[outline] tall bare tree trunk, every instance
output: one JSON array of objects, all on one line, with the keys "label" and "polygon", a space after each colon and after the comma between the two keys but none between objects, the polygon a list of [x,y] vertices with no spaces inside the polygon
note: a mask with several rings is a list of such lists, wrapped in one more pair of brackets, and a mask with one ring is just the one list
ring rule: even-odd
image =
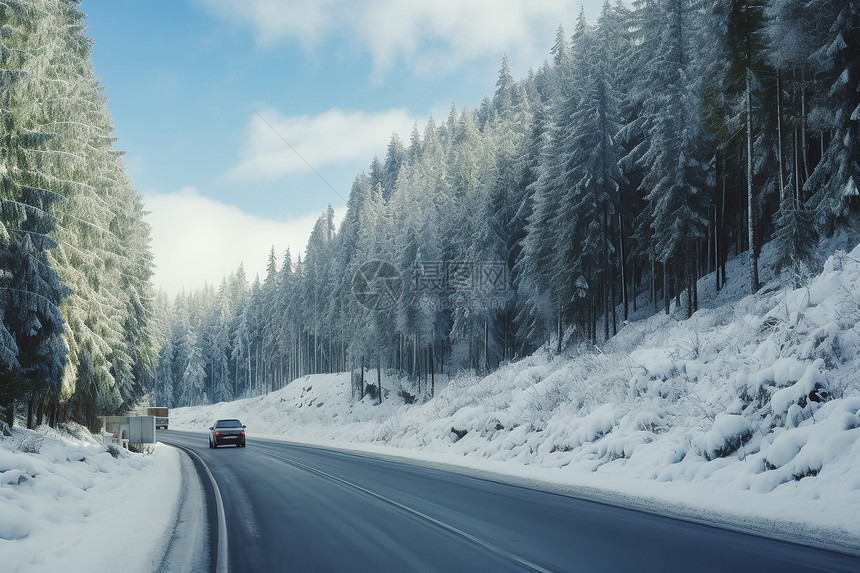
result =
[{"label": "tall bare tree trunk", "polygon": [[[620,209],[617,217],[619,244],[619,258],[621,289],[621,294],[623,309],[623,321],[629,320],[629,306],[628,279],[626,269],[626,258],[624,234],[624,224]],[[623,201],[623,197],[618,198]]]},{"label": "tall bare tree trunk", "polygon": [[777,82],[777,117],[778,151],[779,186],[780,205],[784,199],[784,190],[785,186],[784,179],[783,135],[782,124],[782,112],[781,95],[782,91],[781,80],[781,75],[778,70],[776,78]]},{"label": "tall bare tree trunk", "polygon": [[362,354],[361,363],[361,371],[360,382],[361,386],[360,395],[360,399],[363,399],[365,394],[365,380],[364,376],[365,372],[365,358]]},{"label": "tall bare tree trunk", "polygon": [[670,311],[670,299],[669,278],[667,270],[668,266],[667,262],[662,262],[663,282],[663,295],[665,311],[665,315],[669,315]]},{"label": "tall bare tree trunk", "polygon": [[752,179],[753,173],[751,118],[751,70],[747,67],[746,76],[746,114],[747,148],[747,206],[748,228],[749,254],[748,258],[749,266],[751,292],[754,293],[758,291],[759,282],[758,265],[755,240],[753,183]]},{"label": "tall bare tree trunk", "polygon": [[801,130],[801,144],[803,175],[803,182],[804,184],[809,177],[806,128],[806,101],[805,78],[805,68],[801,68],[801,120],[800,124]]},{"label": "tall bare tree trunk", "polygon": [[378,404],[382,404],[382,395],[383,389],[382,391],[381,374],[381,368],[380,353],[378,348],[377,355],[377,379],[378,387],[377,385],[378,391]]},{"label": "tall bare tree trunk", "polygon": [[435,379],[434,356],[434,346],[432,342],[429,346],[429,366],[431,382],[430,395],[431,399],[435,394]]}]

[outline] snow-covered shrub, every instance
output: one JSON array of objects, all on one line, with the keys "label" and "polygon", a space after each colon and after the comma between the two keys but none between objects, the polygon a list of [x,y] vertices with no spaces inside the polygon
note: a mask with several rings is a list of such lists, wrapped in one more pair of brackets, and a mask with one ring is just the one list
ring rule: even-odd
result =
[{"label": "snow-covered shrub", "polygon": [[399,417],[395,416],[388,419],[377,427],[373,435],[373,440],[377,442],[389,442],[397,433],[397,429],[400,425]]},{"label": "snow-covered shrub", "polygon": [[506,450],[512,450],[523,445],[527,442],[529,435],[531,429],[527,426],[518,426],[518,427],[509,432],[502,442],[501,449]]},{"label": "snow-covered shrub", "polygon": [[450,434],[452,442],[457,442],[470,432],[481,427],[481,419],[484,413],[483,407],[477,406],[470,406],[472,407],[461,408],[450,420],[451,425]]},{"label": "snow-covered shrub", "polygon": [[459,430],[452,426],[450,432],[452,435],[452,441],[454,442],[458,441],[464,437],[468,432],[468,430]]},{"label": "snow-covered shrub", "polygon": [[116,444],[111,443],[106,446],[106,450],[113,458],[117,459],[126,457],[130,454],[123,448]]},{"label": "snow-covered shrub", "polygon": [[[860,321],[851,329],[843,332],[840,337],[840,343],[842,356],[844,361],[857,361],[860,357]],[[860,306],[860,301],[858,301],[858,306]]]},{"label": "snow-covered shrub", "polygon": [[804,408],[797,404],[792,404],[787,410],[785,423],[787,428],[792,428],[797,427],[811,415],[810,409]]},{"label": "snow-covered shrub", "polygon": [[568,402],[571,398],[569,389],[559,377],[554,377],[535,384],[525,390],[525,408],[534,422],[539,425],[544,426],[558,408],[563,404]]},{"label": "snow-covered shrub", "polygon": [[[771,338],[760,345],[756,352],[760,361],[758,371],[753,370],[748,366],[735,374],[733,384],[738,396],[744,404],[745,411],[749,417],[759,411],[764,418],[769,414],[768,423],[774,426],[781,426],[787,419],[789,408],[794,404],[804,409],[810,401],[817,402],[826,401],[830,396],[824,373],[824,360],[820,359],[811,362],[791,356],[779,357],[781,350]],[[798,417],[797,412],[791,411],[796,424]]]},{"label": "snow-covered shrub", "polygon": [[18,450],[24,453],[39,454],[43,441],[43,437],[35,433],[28,433],[21,441],[18,448]]},{"label": "snow-covered shrub", "polygon": [[[70,436],[79,442],[96,445],[101,444],[101,440],[97,439],[89,429],[82,425],[74,422],[63,422],[58,425],[57,431],[66,436]],[[40,426],[38,430],[41,434],[50,430],[49,426]]]},{"label": "snow-covered shrub", "polygon": [[636,414],[633,419],[633,423],[637,429],[657,434],[661,434],[667,430],[668,426],[664,419],[665,411],[661,408],[653,406],[645,408]]},{"label": "snow-covered shrub", "polygon": [[411,394],[405,389],[401,386],[398,390],[397,394],[400,397],[404,404],[409,405],[416,403],[416,395]]},{"label": "snow-covered shrub", "polygon": [[832,368],[842,362],[842,348],[839,339],[840,327],[834,322],[830,322],[816,329],[811,335],[813,349],[811,355],[816,358],[820,358],[828,369]]},{"label": "snow-covered shrub", "polygon": [[479,428],[481,435],[486,438],[491,439],[499,432],[505,431],[506,427],[502,421],[502,418],[508,418],[504,414],[504,412],[494,412],[487,415]]},{"label": "snow-covered shrub", "polygon": [[141,454],[146,455],[152,455],[155,450],[155,444],[143,443],[145,444],[129,444],[129,450],[132,452]]},{"label": "snow-covered shrub", "polygon": [[771,477],[773,486],[793,480],[797,481],[804,478],[818,475],[823,467],[824,459],[823,452],[820,446],[821,434],[815,426],[807,426],[790,429],[779,435],[767,449],[764,460],[765,466],[769,473],[773,472]]},{"label": "snow-covered shrub", "polygon": [[752,439],[755,428],[751,422],[742,416],[733,414],[720,414],[716,418],[710,430],[694,438],[692,445],[700,455],[709,461],[731,455]]},{"label": "snow-covered shrub", "polygon": [[582,433],[586,441],[592,442],[611,432],[616,422],[617,408],[616,404],[604,404],[583,418],[577,420],[579,424],[577,429]]},{"label": "snow-covered shrub", "polygon": [[653,433],[642,431],[635,431],[623,434],[608,436],[598,442],[595,446],[595,451],[600,458],[604,458],[607,463],[618,460],[631,458],[640,446],[653,442]]},{"label": "snow-covered shrub", "polygon": [[765,467],[769,470],[773,470],[781,467],[793,460],[800,451],[803,446],[808,442],[809,436],[812,426],[808,426],[804,428],[796,428],[780,433],[767,448],[764,457]]},{"label": "snow-covered shrub", "polygon": [[802,408],[806,407],[810,399],[818,401],[825,397],[822,374],[820,370],[824,362],[821,358],[812,363],[807,365],[804,372],[795,383],[775,391],[772,395],[770,401],[771,410],[774,416],[774,422],[778,424],[785,419],[789,407],[796,404]]}]

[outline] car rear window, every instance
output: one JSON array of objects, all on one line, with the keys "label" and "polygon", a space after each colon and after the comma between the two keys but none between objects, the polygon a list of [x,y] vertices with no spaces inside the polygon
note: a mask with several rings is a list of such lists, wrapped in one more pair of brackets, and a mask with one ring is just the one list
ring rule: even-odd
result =
[{"label": "car rear window", "polygon": [[216,427],[228,428],[237,427],[241,427],[240,421],[236,420],[223,420],[217,422]]}]

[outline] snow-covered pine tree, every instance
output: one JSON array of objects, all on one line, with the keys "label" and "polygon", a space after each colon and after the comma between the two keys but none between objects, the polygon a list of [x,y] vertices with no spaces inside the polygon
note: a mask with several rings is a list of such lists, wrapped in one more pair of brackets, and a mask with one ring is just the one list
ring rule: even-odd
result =
[{"label": "snow-covered pine tree", "polygon": [[[49,394],[59,392],[67,349],[62,336],[66,326],[58,303],[69,293],[56,272],[47,262],[47,249],[54,248],[56,244],[49,236],[55,220],[48,212],[52,198],[45,190],[22,186],[22,192],[16,204],[19,218],[6,218],[6,227],[14,236],[0,250],[0,267],[3,273],[0,282],[4,329],[12,336],[17,353],[14,362],[7,362],[5,366],[11,378],[9,386],[13,399],[17,393],[27,404],[27,428],[33,428],[36,406]],[[4,215],[9,214],[8,203],[12,200],[4,199]],[[7,353],[13,348],[7,339]]]},{"label": "snow-covered pine tree", "polygon": [[[817,238],[815,222],[805,203],[803,188],[808,177],[806,125],[808,121],[807,91],[817,83],[805,81],[812,75],[811,59],[816,47],[824,42],[824,31],[814,10],[807,2],[799,0],[777,0],[766,5],[764,11],[768,61],[774,66],[777,76],[777,118],[780,194],[779,208],[774,218],[775,229],[773,242],[778,269],[792,268],[796,284],[801,276],[802,268],[812,260]],[[815,115],[822,117],[828,115],[816,105]],[[825,101],[825,95],[821,92],[813,101]]]},{"label": "snow-covered pine tree", "polygon": [[232,310],[228,284],[226,276],[219,287],[212,313],[213,318],[212,323],[214,331],[211,336],[211,395],[213,402],[228,401],[233,400],[233,383],[229,357],[230,347],[229,326],[232,319]]},{"label": "snow-covered pine tree", "polygon": [[[610,45],[611,37],[586,27],[583,15],[574,38],[574,91],[571,97],[574,101],[566,129],[563,154],[567,159],[565,170],[565,186],[569,191],[565,194],[560,218],[570,226],[570,241],[559,247],[566,249],[567,266],[571,275],[565,295],[578,322],[585,325],[592,341],[596,339],[595,317],[602,312],[604,327],[603,339],[607,338],[616,331],[615,311],[618,258],[618,235],[617,216],[620,211],[620,187],[625,179],[619,165],[623,150],[616,141],[620,126],[618,115],[619,104],[614,85]],[[577,284],[589,285],[584,291]]]},{"label": "snow-covered pine tree", "polygon": [[640,241],[649,234],[654,256],[664,269],[664,304],[668,312],[670,270],[675,281],[675,296],[679,299],[682,286],[687,286],[687,313],[695,311],[693,291],[696,278],[696,242],[702,240],[708,227],[706,186],[708,165],[703,149],[700,78],[694,47],[695,31],[700,24],[696,2],[685,0],[678,2],[659,1],[646,4],[641,10],[643,41],[639,46],[644,52],[643,83],[634,97],[641,98],[641,116],[635,120],[636,128],[645,135],[645,140],[630,153],[645,174],[640,186],[648,202],[639,225],[648,224],[650,233],[640,231]]},{"label": "snow-covered pine tree", "polygon": [[263,363],[262,371],[263,375],[263,386],[266,392],[270,391],[278,386],[279,357],[277,316],[278,304],[277,296],[281,285],[278,284],[279,274],[277,266],[277,257],[273,245],[269,253],[266,275],[262,286],[260,303],[261,311],[260,317],[261,321],[261,355]]},{"label": "snow-covered pine tree", "polygon": [[541,159],[537,172],[537,178],[530,186],[533,199],[533,208],[527,220],[527,233],[523,241],[522,259],[517,265],[520,277],[519,289],[528,297],[529,302],[518,312],[518,321],[526,326],[527,338],[534,340],[556,337],[557,348],[561,348],[562,326],[561,322],[562,306],[561,294],[555,287],[555,279],[564,270],[557,267],[556,244],[557,223],[560,200],[558,192],[562,175],[563,163],[561,156],[555,151],[560,138],[560,131],[554,120],[548,120],[544,130],[538,134],[536,142],[541,148]]},{"label": "snow-covered pine tree", "polygon": [[844,215],[851,199],[856,210],[860,193],[860,3],[855,0],[816,0],[810,3],[810,8],[815,8],[815,20],[823,30],[829,23],[828,33],[812,57],[829,86],[827,94],[828,100],[824,113],[832,126],[830,141],[820,163],[816,167],[803,188],[809,196],[808,203],[814,214],[819,231],[826,234],[831,233],[837,220]]},{"label": "snow-covered pine tree", "polygon": [[237,397],[247,397],[251,395],[251,334],[252,324],[250,294],[245,290],[244,272],[241,272],[241,283],[243,287],[241,296],[237,301],[238,303],[236,317],[232,325],[231,339],[233,343],[230,356],[234,363],[235,370],[233,395]]},{"label": "snow-covered pine tree", "polygon": [[530,126],[533,121],[531,103],[523,86],[512,80],[506,57],[501,68],[493,101],[493,119],[485,126],[485,135],[493,150],[496,168],[484,194],[481,219],[486,221],[485,237],[473,243],[473,260],[502,265],[496,271],[504,271],[502,276],[494,276],[501,282],[479,281],[477,295],[484,302],[487,325],[486,360],[490,369],[495,369],[501,361],[507,360],[517,352],[515,317],[516,313],[513,279],[517,260],[520,256],[528,216],[531,209],[529,186],[534,180],[538,153],[534,148],[529,149]]},{"label": "snow-covered pine tree", "polygon": [[205,362],[200,348],[197,343],[197,337],[189,327],[184,338],[184,345],[181,351],[185,358],[185,364],[180,382],[179,405],[184,406],[207,403],[205,383],[206,375],[204,367]]},{"label": "snow-covered pine tree", "polygon": [[[542,289],[534,254],[540,253],[541,239],[545,239],[538,224],[530,221],[537,220],[535,192],[541,171],[541,161],[549,140],[547,111],[547,105],[540,100],[533,103],[534,118],[526,143],[521,198],[514,216],[512,227],[521,229],[512,248],[513,264],[511,271],[511,284],[514,290],[513,318],[514,354],[528,355],[546,341],[550,334],[553,314],[552,306],[547,300],[543,305],[539,302],[545,299]],[[544,205],[544,209],[548,209],[550,205]]]},{"label": "snow-covered pine tree", "polygon": [[43,1],[34,5],[12,2],[0,6],[0,19],[4,32],[0,39],[0,114],[3,129],[0,133],[0,304],[3,308],[3,362],[0,366],[0,396],[8,424],[14,422],[14,402],[20,398],[27,404],[27,427],[33,427],[35,411],[48,394],[59,394],[67,348],[62,338],[66,323],[58,305],[69,292],[49,263],[48,252],[58,246],[51,235],[56,225],[55,206],[63,197],[49,189],[44,178],[34,170],[33,156],[44,149],[54,136],[40,129],[34,118],[32,97],[46,79],[42,70],[45,54],[37,51],[34,36],[49,7]]},{"label": "snow-covered pine tree", "polygon": [[382,170],[381,177],[379,182],[382,190],[382,197],[386,200],[390,196],[394,189],[402,166],[406,158],[406,149],[398,136],[395,132],[391,137],[382,166]]},{"label": "snow-covered pine tree", "polygon": [[46,412],[52,425],[67,415],[92,425],[96,413],[111,413],[140,398],[152,364],[155,345],[149,319],[153,303],[150,282],[152,264],[148,244],[148,227],[142,222],[143,208],[126,175],[119,154],[113,150],[112,123],[90,62],[90,46],[76,2],[57,0],[33,0],[29,2],[5,2],[0,9],[0,21],[4,27],[2,66],[4,79],[0,91],[16,95],[2,106],[5,115],[27,133],[28,142],[18,145],[13,176],[26,188],[47,190],[52,194],[50,214],[54,219],[50,233],[57,245],[40,261],[55,271],[71,293],[58,302],[66,325],[62,333],[64,362],[59,379],[49,383],[57,388],[36,398],[36,424]]},{"label": "snow-covered pine tree", "polygon": [[173,307],[166,294],[162,290],[157,297],[155,310],[162,338],[153,375],[153,384],[150,390],[150,403],[155,406],[168,407],[174,407],[174,389],[175,385],[174,370],[174,365],[176,349],[175,340],[175,327]]}]

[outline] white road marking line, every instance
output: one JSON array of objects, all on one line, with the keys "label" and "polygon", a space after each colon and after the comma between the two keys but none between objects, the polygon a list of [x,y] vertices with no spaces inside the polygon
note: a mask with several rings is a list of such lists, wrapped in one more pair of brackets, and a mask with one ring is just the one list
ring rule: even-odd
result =
[{"label": "white road marking line", "polygon": [[217,521],[218,523],[216,563],[215,568],[216,573],[228,573],[228,542],[225,513],[223,502],[218,485],[213,475],[204,461],[198,454],[189,448],[181,448],[185,451],[199,460],[207,474],[213,487],[216,504]]}]

